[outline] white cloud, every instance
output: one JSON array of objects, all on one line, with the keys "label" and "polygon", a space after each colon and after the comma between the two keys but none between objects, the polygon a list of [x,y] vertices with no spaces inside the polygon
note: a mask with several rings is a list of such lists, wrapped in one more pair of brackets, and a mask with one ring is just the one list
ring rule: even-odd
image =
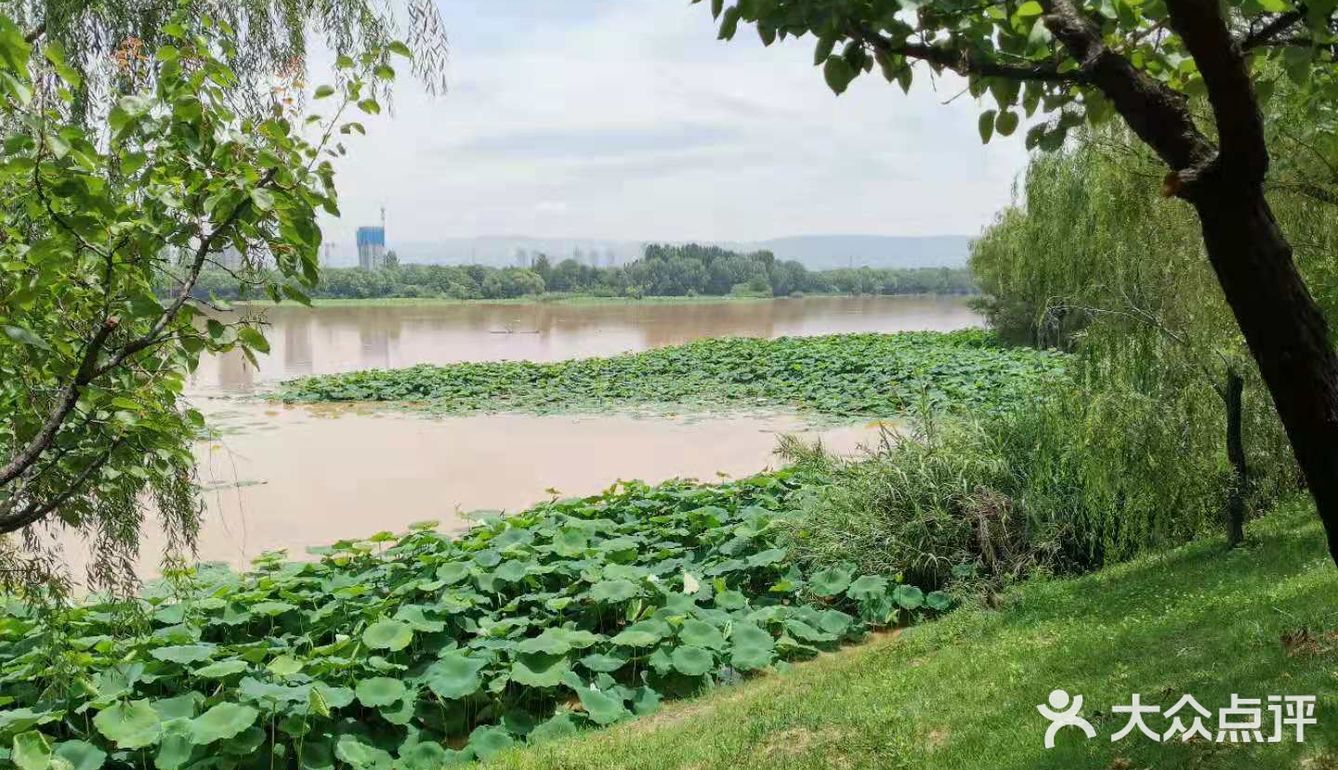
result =
[{"label": "white cloud", "polygon": [[977,105],[966,95],[948,102],[962,87],[954,78],[933,84],[924,70],[908,97],[875,73],[862,78],[837,99],[811,64],[811,38],[764,48],[748,27],[731,43],[718,42],[706,5],[672,0],[569,1],[553,4],[531,0],[454,0],[441,6],[452,40],[451,93],[433,100],[407,78],[397,86],[393,115],[367,121],[369,137],[350,143],[350,155],[340,166],[342,220],[326,230],[341,251],[358,224],[376,220],[383,204],[388,210],[390,242],[504,233],[559,237],[746,240],[801,233],[927,234],[976,232],[1008,198],[1011,183],[1026,161],[1019,134],[983,147],[975,133]]}]

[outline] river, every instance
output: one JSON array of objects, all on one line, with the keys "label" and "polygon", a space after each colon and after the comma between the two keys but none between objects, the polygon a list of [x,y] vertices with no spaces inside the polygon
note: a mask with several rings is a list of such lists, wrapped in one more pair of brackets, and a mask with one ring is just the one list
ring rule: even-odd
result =
[{"label": "river", "polygon": [[[893,297],[815,297],[777,300],[613,303],[401,303],[267,308],[271,352],[255,370],[233,355],[203,360],[187,392],[220,435],[197,448],[206,509],[197,557],[241,567],[266,550],[286,549],[293,558],[304,558],[306,547],[388,530],[400,531],[414,521],[437,520],[445,530],[467,527],[469,510],[516,510],[554,495],[592,495],[621,478],[656,482],[678,476],[710,480],[747,475],[775,465],[773,451],[780,433],[796,433],[844,453],[878,440],[880,424],[815,426],[794,415],[492,415],[429,417],[360,405],[288,406],[258,399],[252,394],[283,379],[309,374],[473,360],[545,360],[617,354],[715,336],[781,336],[873,331],[946,330],[979,324],[979,318],[961,298]],[[141,573],[153,574],[163,542],[149,531],[140,560]]]}]

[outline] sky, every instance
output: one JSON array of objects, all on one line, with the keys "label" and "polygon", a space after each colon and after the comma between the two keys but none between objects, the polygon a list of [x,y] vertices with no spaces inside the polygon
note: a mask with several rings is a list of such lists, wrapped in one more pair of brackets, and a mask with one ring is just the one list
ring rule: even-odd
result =
[{"label": "sky", "polygon": [[979,107],[956,78],[933,79],[922,69],[909,96],[874,72],[859,79],[837,98],[812,63],[812,37],[763,47],[753,28],[741,25],[733,42],[718,42],[707,4],[675,0],[442,0],[439,4],[450,39],[449,92],[432,97],[402,68],[390,111],[365,122],[369,135],[348,142],[349,155],[337,166],[342,219],[326,224],[326,240],[340,253],[351,250],[355,227],[378,222],[382,205],[387,211],[388,243],[491,235],[628,240],[750,241],[797,234],[975,235],[1011,197],[1013,183],[1026,164],[1021,131],[983,146],[975,130]]}]

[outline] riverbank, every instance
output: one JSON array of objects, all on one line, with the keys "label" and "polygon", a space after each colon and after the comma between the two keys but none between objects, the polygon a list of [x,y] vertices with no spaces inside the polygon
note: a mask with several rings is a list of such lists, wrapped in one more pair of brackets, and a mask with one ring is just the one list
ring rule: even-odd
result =
[{"label": "riverbank", "polygon": [[[1338,593],[1338,574],[1324,552],[1322,534],[1308,503],[1296,502],[1250,524],[1247,547],[1226,553],[1217,538],[1154,554],[1077,579],[1032,582],[1003,596],[1000,609],[960,610],[944,620],[872,639],[865,645],[794,666],[788,673],[765,677],[686,702],[666,705],[659,713],[620,726],[494,757],[488,768],[795,768],[953,768],[957,770],[1132,770],[1136,768],[1198,768],[1202,770],[1319,770],[1338,766],[1338,686],[1338,616],[1331,598]],[[1110,712],[1113,704],[1129,704],[1132,692],[1165,710],[1186,693],[1214,712],[1229,705],[1232,693],[1262,699],[1269,695],[1316,695],[1318,724],[1305,727],[1303,744],[1290,731],[1281,743],[1221,743],[1211,740],[1155,742],[1138,732],[1113,742],[1128,717]],[[1083,713],[1099,734],[1084,741],[1076,730],[1063,730],[1053,751],[1042,745],[1047,723],[1035,710],[1056,687],[1085,697]],[[1169,721],[1157,714],[1147,719],[1160,733]]]}]

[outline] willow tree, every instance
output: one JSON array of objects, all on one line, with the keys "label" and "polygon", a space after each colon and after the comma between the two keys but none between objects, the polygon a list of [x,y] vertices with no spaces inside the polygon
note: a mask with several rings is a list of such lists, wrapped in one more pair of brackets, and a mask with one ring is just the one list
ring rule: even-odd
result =
[{"label": "willow tree", "polygon": [[415,53],[413,68],[430,90],[445,89],[446,34],[434,0],[407,0],[389,5],[371,0],[17,0],[6,4],[5,12],[23,29],[29,43],[58,44],[66,53],[68,66],[81,77],[75,100],[96,101],[126,85],[125,62],[141,54],[151,53],[170,41],[163,31],[168,21],[178,13],[215,19],[228,29],[235,45],[224,62],[239,78],[234,94],[250,101],[252,106],[264,106],[274,78],[288,80],[306,70],[310,45],[317,42],[339,55],[354,57],[368,50],[385,48],[392,40],[403,39]]},{"label": "willow tree", "polygon": [[[225,250],[242,258],[235,279],[274,298],[305,301],[304,289],[316,284],[321,240],[317,212],[338,215],[332,158],[343,153],[342,135],[363,130],[357,114],[374,112],[409,47],[393,40],[394,22],[363,0],[21,0],[0,14],[0,295],[0,590],[63,587],[60,551],[49,546],[65,532],[81,535],[93,544],[89,583],[112,591],[130,589],[144,517],[155,513],[177,552],[189,551],[200,519],[191,446],[204,422],[181,398],[186,375],[203,355],[238,349],[250,358],[269,349],[257,318],[211,318],[193,292],[205,266],[222,264]],[[421,75],[440,74],[440,25],[430,0],[408,0]],[[314,89],[310,116],[303,116],[308,29],[323,35],[337,54],[333,84]]]},{"label": "willow tree", "polygon": [[[877,67],[888,80],[909,88],[919,65],[964,76],[975,95],[990,94],[996,105],[980,114],[981,137],[1013,134],[1025,114],[1041,111],[1050,117],[1027,131],[1028,147],[1058,148],[1071,128],[1117,115],[1165,165],[1164,194],[1184,200],[1195,211],[1208,259],[1275,403],[1326,530],[1331,554],[1338,562],[1338,363],[1325,318],[1305,285],[1263,191],[1271,157],[1260,109],[1259,91],[1269,86],[1260,61],[1275,57],[1317,104],[1331,104],[1338,95],[1334,52],[1338,51],[1338,4],[1331,0],[1099,0],[742,0],[726,9],[722,0],[712,0],[723,40],[733,37],[741,21],[753,23],[765,44],[784,36],[814,35],[826,82],[839,95],[856,77]],[[1190,100],[1201,95],[1210,107],[1209,115],[1196,115]]]}]

